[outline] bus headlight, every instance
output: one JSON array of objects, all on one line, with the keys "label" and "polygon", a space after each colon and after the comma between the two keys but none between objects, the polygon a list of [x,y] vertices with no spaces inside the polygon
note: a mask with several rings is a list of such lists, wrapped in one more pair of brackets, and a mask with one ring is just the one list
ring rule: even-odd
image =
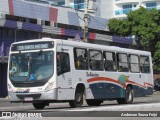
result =
[{"label": "bus headlight", "polygon": [[52,89],[53,83],[49,83],[47,87],[46,87],[44,91],[50,91]]},{"label": "bus headlight", "polygon": [[8,90],[9,92],[13,92],[14,91],[11,86],[12,85],[8,84]]}]

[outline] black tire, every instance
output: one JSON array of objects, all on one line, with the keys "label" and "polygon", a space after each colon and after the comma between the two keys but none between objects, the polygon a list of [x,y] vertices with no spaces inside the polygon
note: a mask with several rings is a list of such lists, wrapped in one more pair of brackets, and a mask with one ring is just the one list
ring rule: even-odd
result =
[{"label": "black tire", "polygon": [[75,100],[69,101],[70,108],[71,107],[73,108],[80,107],[83,105],[83,96],[84,92],[83,91],[85,90],[76,89],[75,94]]},{"label": "black tire", "polygon": [[90,106],[100,106],[103,101],[99,100],[86,100],[86,103]]},{"label": "black tire", "polygon": [[126,90],[125,94],[125,98],[123,98],[117,99],[118,104],[129,104],[133,103],[134,95],[133,96],[133,91],[131,87],[127,87]]},{"label": "black tire", "polygon": [[46,105],[45,103],[32,103],[34,108],[37,109],[44,109]]}]

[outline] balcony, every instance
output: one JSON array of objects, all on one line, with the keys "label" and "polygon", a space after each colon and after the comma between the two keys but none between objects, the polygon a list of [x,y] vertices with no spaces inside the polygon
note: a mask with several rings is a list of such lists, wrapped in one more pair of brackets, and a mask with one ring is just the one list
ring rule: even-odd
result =
[{"label": "balcony", "polygon": [[75,3],[70,3],[70,7],[76,9],[84,9],[84,3],[74,4]]},{"label": "balcony", "polygon": [[[134,8],[129,8],[131,9],[127,9],[115,10],[115,16],[124,15],[125,15],[132,11],[137,10]],[[157,7],[148,7],[145,9],[149,10],[154,9],[160,10],[160,6],[155,6]],[[137,7],[137,9],[138,9],[138,8]]]},{"label": "balcony", "polygon": [[80,3],[78,4],[74,4],[74,8],[77,9],[84,9],[84,3]]},{"label": "balcony", "polygon": [[157,0],[141,0],[141,2],[145,2],[154,1],[159,1]]},{"label": "balcony", "polygon": [[139,3],[139,0],[115,0],[115,4],[123,4],[126,3],[124,4],[129,3]]},{"label": "balcony", "polygon": [[125,9],[117,10],[115,11],[115,15],[120,15],[127,14],[132,11],[137,10],[135,9],[131,8],[129,9]]},{"label": "balcony", "polygon": [[155,9],[160,10],[160,6],[155,6],[157,7],[146,7],[147,10]]}]

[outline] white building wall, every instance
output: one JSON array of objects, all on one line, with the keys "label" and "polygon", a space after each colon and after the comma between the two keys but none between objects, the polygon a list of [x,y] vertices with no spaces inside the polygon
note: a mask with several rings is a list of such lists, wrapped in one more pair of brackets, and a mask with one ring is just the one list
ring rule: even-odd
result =
[{"label": "white building wall", "polygon": [[4,7],[0,7],[0,12],[8,14],[9,13],[9,9],[8,5],[9,7],[8,2],[7,0],[1,0],[0,4]]},{"label": "white building wall", "polygon": [[[146,9],[146,3],[151,3],[156,2],[157,4],[157,5],[156,9],[160,9],[160,0],[102,0],[96,0],[99,6],[97,7],[99,11],[95,11],[96,16],[97,16],[108,19],[111,18],[117,18],[121,19],[126,18],[125,10],[123,9],[123,5],[132,5],[132,10],[136,10],[137,9],[141,6],[145,7]],[[119,12],[119,14],[116,13]],[[99,2],[99,1],[100,1],[100,5]],[[98,13],[100,14],[97,14]]]},{"label": "white building wall", "polygon": [[101,12],[102,17],[103,16],[106,16],[106,18],[112,18],[114,9],[113,2],[112,0],[108,0],[108,2],[107,2],[103,0],[103,2],[101,4],[102,8],[103,8]]}]

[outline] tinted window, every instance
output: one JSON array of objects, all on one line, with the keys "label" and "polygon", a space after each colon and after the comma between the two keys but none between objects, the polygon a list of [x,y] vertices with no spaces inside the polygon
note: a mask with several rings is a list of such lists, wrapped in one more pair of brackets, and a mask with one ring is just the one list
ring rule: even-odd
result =
[{"label": "tinted window", "polygon": [[117,58],[118,70],[121,72],[128,72],[128,63],[127,54],[119,53],[118,55],[117,53]]},{"label": "tinted window", "polygon": [[106,71],[116,71],[116,64],[115,57],[115,53],[109,52],[105,52],[103,53],[104,59],[104,67]]},{"label": "tinted window", "polygon": [[75,68],[81,70],[87,70],[88,68],[88,60],[87,53],[87,49],[77,48],[75,48],[74,51],[74,56]]},{"label": "tinted window", "polygon": [[150,64],[149,57],[147,56],[141,56],[140,59],[140,64],[141,72],[145,73],[149,73],[150,71]]},{"label": "tinted window", "polygon": [[133,72],[140,72],[139,63],[139,59],[137,55],[130,55],[129,57],[130,67],[130,71]]},{"label": "tinted window", "polygon": [[57,55],[57,67],[58,75],[65,73],[70,71],[70,63],[69,54],[67,53],[62,52],[58,52]]},{"label": "tinted window", "polygon": [[89,51],[90,59],[90,69],[93,70],[103,70],[103,63],[102,56],[102,52],[98,50],[91,50]]}]

